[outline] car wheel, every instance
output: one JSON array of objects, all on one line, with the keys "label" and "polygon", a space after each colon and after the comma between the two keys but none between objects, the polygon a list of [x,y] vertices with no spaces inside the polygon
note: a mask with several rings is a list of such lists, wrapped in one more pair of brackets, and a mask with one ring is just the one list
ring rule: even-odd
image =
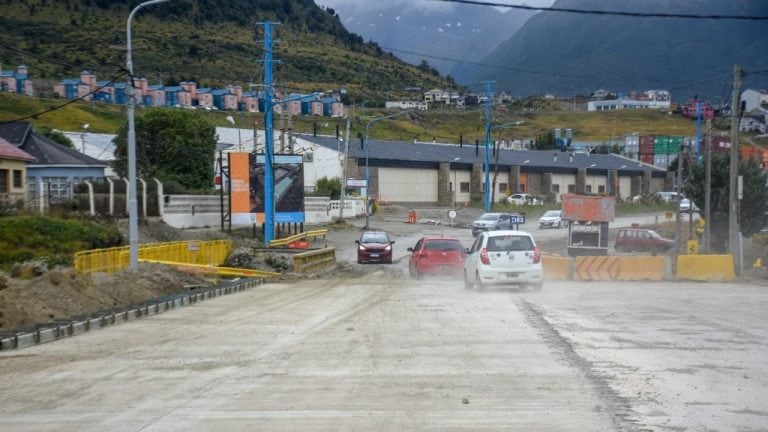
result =
[{"label": "car wheel", "polygon": [[464,274],[463,272],[463,277],[464,285],[465,289],[471,290],[473,287],[473,283],[467,275],[465,270]]},{"label": "car wheel", "polygon": [[358,257],[357,262],[358,264],[362,264],[364,262],[359,258]]},{"label": "car wheel", "polygon": [[388,260],[385,262],[388,264],[392,264],[393,262],[393,258],[390,256]]},{"label": "car wheel", "polygon": [[479,275],[479,273],[476,273],[475,281],[475,285],[478,291],[483,291],[484,287],[484,286],[481,279]]}]

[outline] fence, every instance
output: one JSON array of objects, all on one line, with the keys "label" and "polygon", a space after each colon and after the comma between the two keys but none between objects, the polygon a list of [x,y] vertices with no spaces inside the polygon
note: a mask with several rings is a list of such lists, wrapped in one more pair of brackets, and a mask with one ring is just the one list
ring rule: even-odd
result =
[{"label": "fence", "polygon": [[[170,261],[179,263],[213,265],[222,265],[232,249],[232,240],[214,240],[212,241],[187,241],[141,245],[138,249],[138,255],[139,259],[162,261]],[[80,252],[75,255],[74,264],[77,273],[107,272],[115,272],[128,268],[130,264],[130,246],[101,249]]]}]

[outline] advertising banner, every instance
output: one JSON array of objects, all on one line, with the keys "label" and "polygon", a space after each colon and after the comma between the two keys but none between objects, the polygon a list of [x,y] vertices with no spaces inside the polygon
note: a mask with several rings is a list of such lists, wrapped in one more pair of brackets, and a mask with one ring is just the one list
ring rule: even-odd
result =
[{"label": "advertising banner", "polygon": [[[265,158],[264,154],[239,153],[230,153],[230,161],[232,184],[231,207],[232,223],[264,223],[265,219],[264,197],[265,189]],[[303,155],[285,155],[279,154],[274,156],[273,164],[274,200],[275,209],[274,218],[274,223],[301,223],[305,222],[304,207],[304,188]],[[243,172],[243,164],[248,168]]]}]

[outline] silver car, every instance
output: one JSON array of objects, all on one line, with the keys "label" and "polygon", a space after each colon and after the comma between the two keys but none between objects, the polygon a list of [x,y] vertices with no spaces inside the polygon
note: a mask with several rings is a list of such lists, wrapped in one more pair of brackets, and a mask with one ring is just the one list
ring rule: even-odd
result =
[{"label": "silver car", "polygon": [[488,285],[514,285],[522,287],[529,286],[536,290],[541,290],[543,286],[543,268],[541,254],[532,235],[524,231],[502,230],[481,232],[475,240],[467,255],[464,266],[464,283],[467,290],[476,287],[479,291]]},{"label": "silver car", "polygon": [[562,210],[550,210],[545,212],[539,220],[539,227],[542,228],[550,227],[553,228],[559,228],[565,225],[565,221],[561,220]]}]

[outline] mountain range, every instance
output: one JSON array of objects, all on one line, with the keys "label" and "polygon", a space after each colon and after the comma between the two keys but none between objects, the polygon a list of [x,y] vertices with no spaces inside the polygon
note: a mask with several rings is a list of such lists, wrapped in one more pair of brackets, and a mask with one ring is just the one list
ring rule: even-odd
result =
[{"label": "mountain range", "polygon": [[[441,72],[450,74],[458,83],[482,91],[481,81],[494,80],[494,89],[504,90],[516,96],[554,94],[562,97],[587,96],[601,88],[617,94],[626,94],[634,90],[664,89],[671,91],[674,101],[685,102],[697,95],[714,103],[729,103],[734,64],[740,64],[745,73],[742,88],[768,88],[768,20],[707,19],[625,16],[595,13],[586,14],[548,11],[533,14],[513,9],[503,12],[492,7],[468,6],[464,9],[452,8],[453,16],[422,9],[410,32],[389,25],[387,18],[396,13],[385,1],[370,5],[366,17],[381,20],[366,26],[359,23],[360,9],[337,7],[342,23],[363,36],[386,47],[442,57],[462,58],[466,63],[435,62]],[[768,1],[742,0],[654,0],[632,1],[598,0],[556,0],[551,8],[591,11],[707,15],[768,16]],[[468,21],[469,16],[480,18],[484,39],[471,35],[456,35],[448,32],[416,34],[418,23]],[[406,55],[393,52],[409,62],[419,57],[412,54]],[[387,33],[380,29],[387,22],[387,28],[398,30]]]}]

